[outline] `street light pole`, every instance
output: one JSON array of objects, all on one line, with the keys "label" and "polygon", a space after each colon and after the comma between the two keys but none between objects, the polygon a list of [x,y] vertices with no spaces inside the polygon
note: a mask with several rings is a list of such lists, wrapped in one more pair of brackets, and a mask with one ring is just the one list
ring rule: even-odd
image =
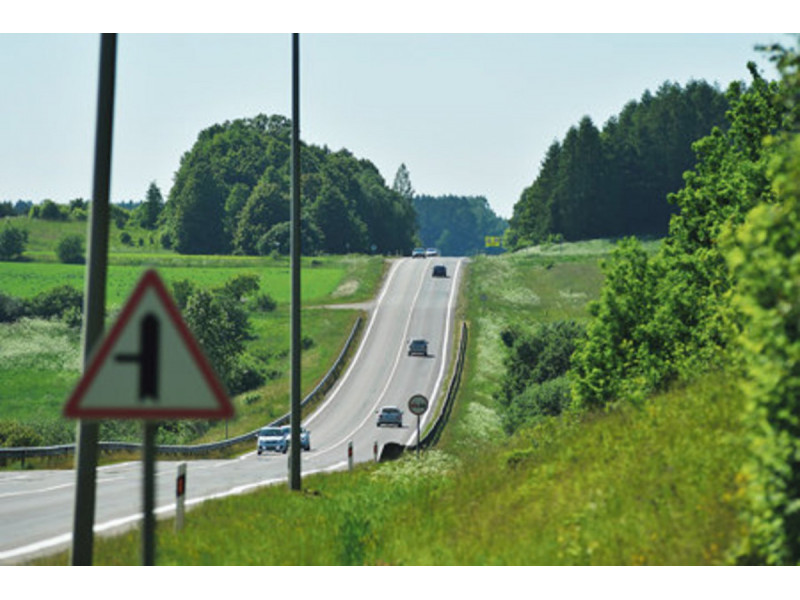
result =
[{"label": "street light pole", "polygon": [[[90,211],[83,323],[83,372],[87,368],[91,351],[101,338],[104,326],[109,222],[109,200],[117,36],[113,33],[104,33],[101,37],[100,59],[93,184]],[[97,449],[99,434],[99,422],[82,419],[78,425],[77,448],[77,466],[71,554],[71,564],[77,566],[87,566],[92,564],[96,485]]]},{"label": "street light pole", "polygon": [[291,150],[291,229],[290,234],[291,256],[291,351],[291,376],[290,489],[299,491],[301,487],[301,455],[302,449],[300,441],[301,399],[300,375],[301,371],[300,266],[301,247],[300,238],[300,151],[299,128],[299,33],[292,35],[292,127]]}]

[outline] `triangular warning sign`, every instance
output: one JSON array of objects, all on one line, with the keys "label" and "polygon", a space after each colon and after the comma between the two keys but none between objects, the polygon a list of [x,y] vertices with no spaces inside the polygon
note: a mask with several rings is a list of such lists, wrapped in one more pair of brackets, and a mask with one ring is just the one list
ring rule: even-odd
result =
[{"label": "triangular warning sign", "polygon": [[233,407],[221,383],[182,318],[178,309],[155,270],[148,270],[141,278],[112,328],[90,360],[88,367],[66,404],[63,412],[66,417],[89,419],[171,419],[190,418],[221,419],[233,416]]}]

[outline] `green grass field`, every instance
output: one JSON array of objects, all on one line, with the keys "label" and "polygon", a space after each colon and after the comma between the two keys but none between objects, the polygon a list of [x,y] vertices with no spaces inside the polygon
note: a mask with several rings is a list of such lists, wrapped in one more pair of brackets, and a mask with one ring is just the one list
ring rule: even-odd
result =
[{"label": "green grass field", "polygon": [[[587,319],[586,303],[598,296],[602,279],[599,262],[604,253],[578,253],[576,248],[561,257],[538,257],[525,254],[474,258],[468,267],[460,312],[470,326],[470,342],[462,387],[451,421],[439,446],[417,460],[411,455],[393,463],[361,465],[353,472],[306,476],[300,494],[280,484],[223,500],[206,502],[187,513],[185,530],[175,533],[171,518],[158,522],[157,565],[725,565],[742,531],[736,516],[740,500],[737,475],[744,453],[738,413],[744,401],[734,378],[713,374],[656,396],[640,408],[626,406],[591,415],[561,417],[505,437],[493,401],[504,352],[498,333],[510,321],[529,328],[546,319]],[[95,541],[95,563],[105,565],[139,565],[139,531]],[[68,556],[62,553],[34,564],[67,564]]]},{"label": "green grass field", "polygon": [[[269,294],[278,305],[272,312],[251,312],[254,339],[247,341],[247,351],[262,359],[272,377],[263,387],[244,394],[234,401],[240,408],[236,419],[226,424],[228,433],[244,432],[261,426],[266,415],[282,415],[288,410],[286,398],[289,344],[290,263],[287,258],[216,256],[180,256],[166,251],[126,252],[109,254],[106,293],[106,304],[110,320],[119,311],[145,269],[156,268],[167,285],[185,279],[205,289],[218,287],[237,275],[257,274],[261,292]],[[34,423],[59,420],[63,405],[80,376],[80,333],[59,322],[24,319],[16,323],[0,325],[0,419]],[[302,388],[310,392],[336,358],[358,315],[357,311],[323,310],[315,307],[326,303],[355,302],[370,298],[383,276],[384,266],[382,257],[339,256],[303,258],[301,268],[302,335],[313,342],[303,354]],[[36,259],[36,252],[26,254],[28,260],[17,262],[0,262],[0,293],[29,299],[39,293],[66,284],[83,291],[86,267]],[[71,231],[86,224],[27,221],[32,228],[31,245],[47,249],[64,229]],[[211,438],[222,435],[218,426],[206,434]]]}]

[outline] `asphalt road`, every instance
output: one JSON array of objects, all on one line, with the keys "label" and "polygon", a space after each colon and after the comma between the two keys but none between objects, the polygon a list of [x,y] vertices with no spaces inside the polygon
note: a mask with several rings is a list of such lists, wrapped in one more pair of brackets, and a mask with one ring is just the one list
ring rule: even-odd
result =
[{"label": "asphalt road", "polygon": [[[379,295],[369,306],[369,319],[360,345],[350,365],[319,409],[302,424],[311,431],[311,450],[302,454],[302,474],[349,468],[348,447],[352,444],[353,462],[372,461],[387,441],[409,445],[416,441],[417,419],[406,407],[410,396],[421,393],[430,400],[429,410],[422,416],[421,427],[436,414],[436,403],[453,350],[454,311],[464,259],[443,257],[395,260]],[[0,472],[0,564],[16,564],[33,556],[70,548],[76,476],[74,470],[42,471]],[[256,487],[288,481],[288,454],[257,454],[253,452],[233,460],[195,460],[187,462],[186,508],[209,499],[250,491]],[[140,461],[98,468],[95,531],[99,534],[137,526],[141,522],[142,468]],[[156,467],[156,514],[174,514],[177,461],[158,461]],[[384,406],[397,406],[404,411],[403,427],[377,427],[377,411]],[[429,357],[409,356],[406,349],[411,338],[427,338]],[[434,263],[447,266],[447,278],[431,277]]]}]

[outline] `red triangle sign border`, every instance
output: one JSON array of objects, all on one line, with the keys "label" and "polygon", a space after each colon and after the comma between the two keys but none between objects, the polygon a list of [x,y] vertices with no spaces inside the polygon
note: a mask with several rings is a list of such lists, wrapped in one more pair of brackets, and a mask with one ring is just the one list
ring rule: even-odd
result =
[{"label": "red triangle sign border", "polygon": [[[64,416],[72,418],[91,419],[138,419],[151,420],[192,418],[215,419],[225,419],[233,416],[234,410],[227,393],[185,322],[156,270],[150,269],[143,274],[116,321],[109,332],[101,342],[97,351],[93,352],[86,370],[68,400],[63,411]],[[82,400],[138,306],[144,295],[149,289],[153,289],[202,375],[218,405],[215,409],[201,408],[157,408],[149,407],[140,409],[105,407],[86,408],[81,406]]]}]

